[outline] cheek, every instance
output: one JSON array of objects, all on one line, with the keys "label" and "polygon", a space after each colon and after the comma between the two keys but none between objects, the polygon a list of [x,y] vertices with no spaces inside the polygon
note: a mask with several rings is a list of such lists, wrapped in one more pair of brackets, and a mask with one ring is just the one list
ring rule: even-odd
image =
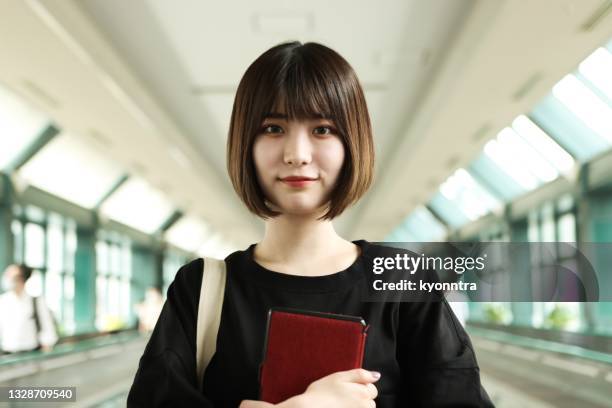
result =
[{"label": "cheek", "polygon": [[344,147],[342,143],[339,139],[335,139],[329,141],[324,148],[320,151],[319,155],[321,166],[331,175],[336,175],[341,169],[344,161],[345,155],[345,151]]}]

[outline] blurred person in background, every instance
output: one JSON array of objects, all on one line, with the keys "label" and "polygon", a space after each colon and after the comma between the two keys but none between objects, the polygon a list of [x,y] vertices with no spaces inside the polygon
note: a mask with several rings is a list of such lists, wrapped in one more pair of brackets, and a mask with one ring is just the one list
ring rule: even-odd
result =
[{"label": "blurred person in background", "polygon": [[138,325],[139,331],[145,333],[152,332],[159,317],[164,303],[160,290],[155,287],[149,287],[146,292],[144,301],[136,305],[136,312],[138,317],[139,323]]},{"label": "blurred person in background", "polygon": [[11,264],[5,270],[2,277],[2,289],[4,293],[0,294],[0,350],[4,353],[13,353],[38,350],[50,351],[58,339],[53,318],[42,297],[32,297],[25,291],[25,285],[32,273],[32,269],[22,264]]}]

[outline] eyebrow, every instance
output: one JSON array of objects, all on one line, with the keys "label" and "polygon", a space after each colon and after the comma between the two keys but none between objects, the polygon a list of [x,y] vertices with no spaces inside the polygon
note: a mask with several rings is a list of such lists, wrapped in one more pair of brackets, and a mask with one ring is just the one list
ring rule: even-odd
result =
[{"label": "eyebrow", "polygon": [[[286,114],[275,112],[269,112],[263,117],[266,119],[288,119],[288,115]],[[334,119],[330,117],[323,114],[314,114],[309,116],[309,119],[319,119],[332,120]]]}]

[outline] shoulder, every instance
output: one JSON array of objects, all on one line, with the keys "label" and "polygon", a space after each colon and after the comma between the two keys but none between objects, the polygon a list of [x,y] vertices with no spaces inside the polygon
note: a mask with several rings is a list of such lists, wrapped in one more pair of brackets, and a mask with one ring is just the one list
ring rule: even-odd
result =
[{"label": "shoulder", "polygon": [[177,272],[174,278],[173,284],[176,286],[187,287],[197,286],[199,289],[202,279],[202,273],[204,266],[204,262],[203,258],[197,258],[181,266]]}]

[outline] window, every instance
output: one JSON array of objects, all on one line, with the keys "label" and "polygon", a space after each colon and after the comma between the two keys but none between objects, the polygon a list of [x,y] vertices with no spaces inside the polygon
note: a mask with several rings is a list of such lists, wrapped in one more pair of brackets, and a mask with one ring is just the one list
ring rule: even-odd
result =
[{"label": "window", "polygon": [[125,326],[129,323],[132,314],[131,305],[131,244],[128,239],[117,234],[104,231],[100,231],[96,245],[97,274],[96,279],[96,327],[102,331],[111,331],[119,329]]},{"label": "window", "polygon": [[558,83],[553,88],[553,95],[559,100],[578,118],[588,127],[596,133],[610,142],[612,142],[612,108],[602,100],[573,74],[568,74]]},{"label": "window", "polygon": [[470,221],[474,220],[486,214],[491,211],[499,208],[501,204],[497,199],[484,188],[464,169],[459,169],[440,186],[440,193],[447,199],[455,204]]},{"label": "window", "polygon": [[[544,290],[539,283],[541,279],[547,280],[547,273],[560,267],[572,271],[577,271],[576,228],[576,218],[573,198],[569,193],[554,201],[548,202],[530,213],[528,219],[528,233],[529,241],[536,243],[531,248],[531,258],[533,282],[533,288],[536,295]],[[581,330],[585,324],[582,318],[582,304],[577,302],[534,302],[532,321],[534,326],[549,329],[574,331]],[[557,284],[560,290],[571,290],[572,280],[568,282],[561,280]]]},{"label": "window", "polygon": [[48,213],[36,207],[30,206],[23,208],[15,206],[15,218],[11,226],[14,238],[15,262],[22,262],[35,269],[27,285],[28,293],[34,296],[43,295],[47,304],[58,323],[59,335],[68,335],[73,333],[75,328],[74,313],[74,262],[77,238],[76,233],[76,225],[74,221],[54,213]]},{"label": "window", "polygon": [[163,194],[150,186],[144,180],[136,178],[131,178],[119,187],[101,206],[101,213],[109,218],[149,234],[153,233],[159,229],[165,221],[169,218],[173,211],[171,203],[165,198]]},{"label": "window", "polygon": [[425,206],[419,206],[400,224],[386,240],[393,242],[433,242],[438,241],[444,238],[446,234],[446,229],[431,213]]},{"label": "window", "polygon": [[62,133],[46,145],[19,170],[20,176],[30,184],[80,206],[90,209],[97,205],[100,201],[112,188],[121,177],[122,173],[121,169],[107,160],[94,150],[80,142],[76,137]]}]

